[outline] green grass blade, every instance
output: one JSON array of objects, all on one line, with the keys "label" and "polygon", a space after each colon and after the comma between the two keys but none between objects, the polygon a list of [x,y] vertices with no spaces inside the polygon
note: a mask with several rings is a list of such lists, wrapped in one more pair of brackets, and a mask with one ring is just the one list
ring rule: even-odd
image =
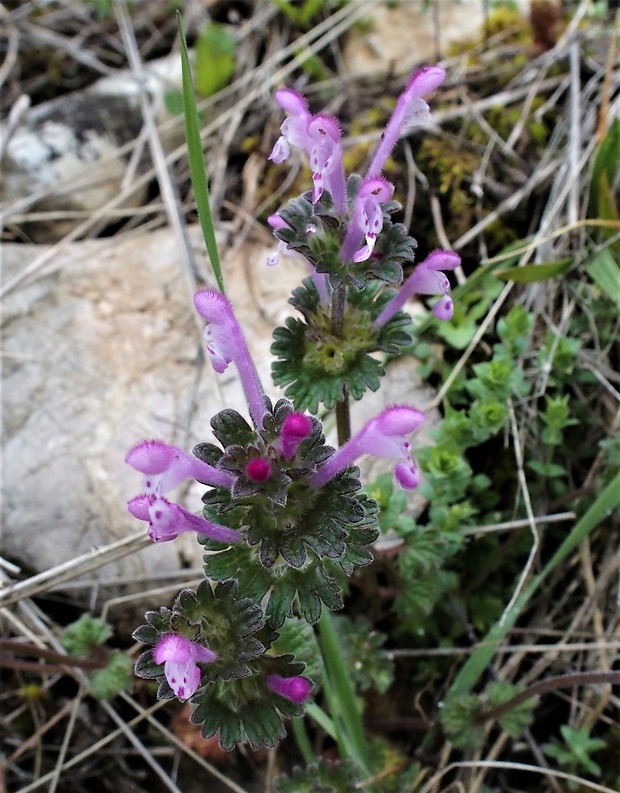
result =
[{"label": "green grass blade", "polygon": [[201,226],[212,268],[220,291],[225,292],[209,199],[207,175],[200,134],[199,122],[184,30],[181,15],[177,11],[177,19],[181,43],[182,76],[183,88],[183,99],[190,174]]},{"label": "green grass blade", "polygon": [[492,628],[458,673],[449,691],[452,696],[470,693],[480,678],[485,672],[498,647],[513,626],[528,602],[544,580],[555,568],[564,559],[587,537],[592,530],[620,504],[620,472],[604,489],[568,535],[539,574],[530,581],[505,617]]},{"label": "green grass blade", "polygon": [[324,686],[326,695],[331,688],[330,707],[332,717],[336,722],[341,721],[343,736],[348,756],[353,760],[364,775],[368,777],[370,768],[368,747],[350,673],[343,656],[341,647],[328,610],[324,608],[318,624],[322,654],[327,679]]},{"label": "green grass blade", "polygon": [[586,271],[602,291],[609,296],[620,310],[620,268],[609,248],[605,248],[597,253],[586,267]]},{"label": "green grass blade", "polygon": [[306,765],[309,765],[316,761],[316,756],[312,748],[305,726],[305,722],[303,717],[296,717],[291,720],[292,731],[299,749]]}]

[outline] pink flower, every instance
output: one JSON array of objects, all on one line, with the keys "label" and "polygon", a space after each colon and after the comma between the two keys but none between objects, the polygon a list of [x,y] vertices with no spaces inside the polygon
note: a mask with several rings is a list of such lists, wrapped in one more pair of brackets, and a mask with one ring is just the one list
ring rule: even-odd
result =
[{"label": "pink flower", "polygon": [[381,172],[387,159],[397,142],[403,129],[416,125],[430,122],[430,111],[428,105],[421,97],[435,90],[445,80],[445,70],[436,66],[428,66],[420,69],[413,74],[406,88],[399,98],[395,109],[386,128],[379,146],[374,156],[367,173],[368,177],[378,176]]},{"label": "pink flower", "polygon": [[318,201],[325,189],[329,191],[338,212],[344,214],[346,207],[346,190],[342,158],[341,131],[336,120],[327,116],[310,114],[306,100],[298,93],[290,88],[276,91],[275,98],[279,105],[287,112],[288,116],[281,126],[281,134],[268,159],[278,164],[289,158],[292,145],[302,149],[308,154],[311,169],[313,173],[313,204]]},{"label": "pink flower", "polygon": [[[352,261],[357,262],[367,261],[372,254],[377,238],[383,227],[383,214],[382,205],[391,199],[393,194],[393,185],[381,176],[365,178],[361,185],[356,198],[352,221],[349,226],[342,250],[342,259],[346,262]],[[365,245],[356,250],[362,239],[365,239]]]},{"label": "pink flower", "polygon": [[286,88],[276,91],[275,98],[280,107],[289,114],[280,128],[281,136],[276,143],[268,159],[277,164],[284,162],[290,155],[290,149],[291,145],[307,150],[310,142],[308,138],[308,128],[312,117],[305,99],[297,92],[291,89]]},{"label": "pink flower", "polygon": [[392,406],[386,408],[377,416],[369,421],[363,428],[346,443],[311,477],[310,484],[315,487],[320,487],[354,463],[357,458],[366,453],[381,457],[398,460],[394,471],[397,482],[405,489],[413,489],[419,484],[420,478],[419,470],[411,458],[411,448],[406,436],[418,428],[425,418],[424,414],[413,408],[406,406]]},{"label": "pink flower", "polygon": [[439,294],[443,295],[432,310],[439,319],[450,319],[453,314],[453,303],[449,294],[450,284],[448,279],[442,270],[454,270],[462,263],[459,255],[451,251],[435,250],[417,266],[411,275],[406,279],[397,295],[386,306],[375,321],[374,326],[379,329],[388,322],[402,307],[409,298],[415,294],[428,295]]},{"label": "pink flower", "polygon": [[162,542],[174,540],[181,533],[192,531],[219,542],[232,543],[239,542],[242,538],[241,533],[235,530],[209,521],[202,517],[194,515],[179,505],[171,502],[156,493],[145,493],[132,498],[127,504],[129,512],[135,517],[149,523],[148,534],[153,542]]},{"label": "pink flower", "polygon": [[305,677],[298,676],[286,678],[279,675],[271,675],[266,678],[266,684],[271,690],[297,704],[303,704],[309,697],[312,690],[312,683]]},{"label": "pink flower", "polygon": [[319,200],[325,189],[329,190],[337,210],[342,214],[345,209],[345,183],[342,159],[343,155],[342,146],[340,142],[341,132],[337,121],[333,118],[326,116],[315,116],[308,128],[308,132],[313,144],[309,152],[309,162],[313,175],[313,204]]},{"label": "pink flower", "polygon": [[126,456],[125,462],[132,467],[145,475],[144,485],[146,492],[162,494],[170,490],[186,479],[193,478],[203,483],[215,486],[231,487],[235,479],[228,472],[221,471],[176,447],[157,440],[145,440],[133,447]]},{"label": "pink flower", "polygon": [[197,311],[207,322],[204,334],[207,345],[207,350],[213,366],[217,373],[223,373],[230,362],[235,362],[252,417],[257,428],[261,429],[266,410],[263,391],[242,330],[234,315],[231,304],[223,294],[212,290],[199,290],[194,297],[194,303]]},{"label": "pink flower", "polygon": [[294,412],[285,417],[280,434],[280,449],[282,454],[285,459],[290,460],[295,456],[300,443],[310,436],[312,429],[312,424],[311,420],[307,415],[298,412]]},{"label": "pink flower", "polygon": [[164,664],[164,673],[169,684],[177,697],[182,700],[186,700],[194,694],[200,684],[201,673],[197,663],[207,663],[215,661],[218,657],[216,653],[204,646],[198,644],[178,634],[169,634],[162,637],[153,648],[153,658],[156,664]]}]

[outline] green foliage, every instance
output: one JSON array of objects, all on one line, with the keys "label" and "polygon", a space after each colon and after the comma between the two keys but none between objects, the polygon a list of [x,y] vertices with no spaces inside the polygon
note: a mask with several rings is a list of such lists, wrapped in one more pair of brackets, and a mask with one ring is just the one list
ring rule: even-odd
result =
[{"label": "green foliage", "polygon": [[577,420],[570,417],[569,394],[555,397],[546,396],[546,407],[544,411],[540,413],[540,417],[545,426],[542,432],[541,437],[542,442],[547,445],[559,446],[563,440],[563,430],[567,427],[579,424]]},{"label": "green foliage", "polygon": [[394,674],[393,663],[382,649],[382,647],[388,636],[372,628],[372,624],[364,617],[358,617],[353,621],[344,615],[335,615],[333,619],[335,628],[343,645],[344,657],[354,682],[358,690],[363,692],[372,689],[384,694],[392,684]]},{"label": "green foliage", "polygon": [[63,645],[69,654],[78,657],[88,657],[92,652],[94,648],[104,645],[112,635],[112,628],[102,619],[93,617],[84,613],[79,619],[65,628],[62,638]]},{"label": "green foliage", "polygon": [[471,693],[448,698],[444,703],[440,711],[440,720],[447,737],[458,749],[473,749],[478,747],[484,738],[484,726],[477,722],[476,719],[482,711],[482,705],[479,698]]},{"label": "green foliage", "polygon": [[349,762],[341,762],[331,763],[320,758],[318,761],[303,769],[296,767],[290,776],[282,776],[276,779],[275,786],[278,793],[355,793],[358,789],[359,776],[353,764]]},{"label": "green foliage", "polygon": [[395,293],[390,290],[381,290],[380,282],[371,283],[363,291],[347,290],[347,302],[341,331],[336,336],[331,327],[329,307],[322,303],[313,280],[308,278],[295,290],[289,301],[303,316],[303,320],[291,317],[286,320],[286,326],[275,328],[272,353],[278,357],[272,367],[273,382],[287,387],[285,392],[299,410],[317,411],[320,403],[331,409],[342,398],[345,388],[353,399],[360,399],[367,390],[376,391],[385,372],[384,366],[372,355],[378,352],[395,355],[412,340],[406,329],[410,323],[409,317],[400,311],[379,330],[373,326],[374,321]]},{"label": "green foliage", "polygon": [[620,268],[610,248],[604,248],[592,256],[589,262],[586,266],[586,270],[588,274],[605,295],[607,295],[614,302],[616,307],[620,310]]},{"label": "green foliage", "polygon": [[[534,717],[534,710],[538,702],[538,697],[533,697],[518,704],[499,717],[498,721],[503,730],[513,737],[519,737],[525,728],[532,724]],[[504,681],[497,681],[489,685],[486,692],[489,706],[493,708],[500,706],[522,691],[520,687]]]},{"label": "green foliage", "polygon": [[234,74],[236,53],[236,37],[223,25],[210,21],[205,27],[195,45],[195,88],[202,97],[209,97],[216,93],[229,83]]},{"label": "green foliage", "polygon": [[565,257],[552,262],[544,263],[539,263],[496,270],[494,275],[504,280],[523,284],[528,283],[532,283],[549,280],[564,274],[574,261],[573,257]]},{"label": "green foliage", "polygon": [[[105,667],[89,672],[89,691],[95,698],[105,700],[111,699],[121,692],[130,688],[133,675],[133,662],[125,653],[118,650],[104,653],[99,652],[105,661]],[[63,645],[70,655],[87,658],[96,654],[97,648],[101,648],[114,635],[111,627],[102,619],[83,614],[78,620],[70,625],[64,630],[62,638]]]},{"label": "green foliage", "polygon": [[[240,594],[258,603],[267,595],[266,616],[276,627],[293,614],[294,603],[305,619],[312,623],[319,619],[323,604],[336,610],[343,605],[339,588],[326,562],[330,560],[347,574],[372,560],[367,547],[376,538],[378,531],[374,523],[376,504],[359,492],[361,486],[356,468],[349,469],[319,488],[309,486],[308,478],[334,451],[325,445],[320,422],[314,420],[312,434],[301,443],[294,459],[286,462],[271,447],[277,443],[283,422],[293,409],[291,403],[280,399],[265,420],[262,432],[255,431],[236,410],[224,410],[211,420],[214,433],[224,450],[210,444],[201,444],[195,451],[204,461],[215,462],[237,476],[234,488],[213,488],[204,495],[205,517],[244,532],[248,542],[229,546],[204,538],[200,540],[212,553],[205,556],[205,575],[216,581],[237,579]],[[257,456],[273,460],[273,472],[267,485],[248,480],[244,472],[247,461]]]},{"label": "green foliage", "polygon": [[583,343],[578,339],[565,336],[558,336],[550,331],[546,336],[543,345],[539,351],[536,362],[539,367],[548,366],[551,370],[550,383],[558,387],[562,385],[569,384],[574,374],[577,356]]},{"label": "green foliage", "polygon": [[90,692],[95,698],[103,700],[110,700],[123,691],[130,689],[132,683],[134,664],[127,654],[118,650],[114,650],[108,655],[106,667],[92,672],[89,677]]},{"label": "green foliage", "polygon": [[[601,777],[601,767],[589,756],[606,747],[606,742],[598,738],[591,738],[587,730],[575,728],[563,724],[560,728],[563,741],[555,740],[551,743],[546,744],[542,747],[548,756],[554,758],[563,769],[570,772],[579,773],[586,772],[595,777]],[[575,783],[569,783],[570,789],[576,789]]]},{"label": "green foliage", "polygon": [[506,351],[506,355],[515,359],[525,354],[529,346],[531,333],[534,323],[534,316],[526,311],[521,304],[516,304],[502,317],[497,321],[497,332]]},{"label": "green foliage", "polygon": [[180,34],[183,93],[183,104],[187,142],[188,158],[191,180],[202,231],[211,264],[217,283],[219,291],[225,293],[224,284],[209,199],[206,165],[203,155],[203,150],[197,109],[185,35],[180,14],[177,11],[177,20]]},{"label": "green foliage", "polygon": [[271,0],[276,7],[285,15],[287,19],[295,25],[305,29],[311,27],[316,17],[322,12],[326,5],[326,0],[304,0],[300,3],[295,3],[290,0]]},{"label": "green foliage", "polygon": [[620,216],[618,197],[614,193],[614,185],[617,185],[618,164],[620,160],[620,119],[616,118],[612,122],[606,134],[598,148],[593,161],[590,194],[589,216],[601,219],[618,220]]}]

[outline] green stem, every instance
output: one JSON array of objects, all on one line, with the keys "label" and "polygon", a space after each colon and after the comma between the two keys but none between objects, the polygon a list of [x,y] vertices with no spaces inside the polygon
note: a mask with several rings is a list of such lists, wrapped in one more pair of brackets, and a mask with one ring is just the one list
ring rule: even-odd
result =
[{"label": "green stem", "polygon": [[303,717],[296,717],[291,720],[293,733],[298,747],[306,765],[309,765],[315,762],[316,758],[309,740]]},{"label": "green stem", "polygon": [[[330,701],[331,714],[339,733],[344,732],[342,739],[344,746],[339,742],[341,753],[344,751],[358,766],[365,777],[370,776],[369,750],[350,672],[343,655],[341,646],[334,628],[329,611],[324,608],[318,624],[322,654],[327,679],[325,689]],[[338,728],[342,723],[342,730]]]},{"label": "green stem", "polygon": [[[338,442],[340,446],[347,442],[351,436],[350,408],[348,388],[345,383],[341,400],[337,402],[335,411],[338,437]],[[337,338],[341,338],[343,330],[346,305],[346,290],[344,286],[340,286],[334,292],[332,298],[331,332]]]}]

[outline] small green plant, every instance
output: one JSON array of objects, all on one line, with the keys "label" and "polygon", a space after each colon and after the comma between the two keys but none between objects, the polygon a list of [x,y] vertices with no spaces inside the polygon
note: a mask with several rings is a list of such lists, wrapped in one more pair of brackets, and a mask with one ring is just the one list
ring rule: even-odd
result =
[{"label": "small green plant", "polygon": [[69,654],[76,657],[100,662],[101,668],[88,670],[90,694],[98,699],[106,700],[111,699],[121,692],[129,689],[132,683],[133,663],[126,653],[119,650],[110,650],[104,646],[112,636],[112,628],[103,620],[84,614],[75,622],[71,624],[64,630],[62,638],[63,645]]},{"label": "small green plant", "polygon": [[[602,774],[601,766],[592,759],[590,755],[606,747],[606,742],[599,738],[591,738],[588,730],[575,728],[568,725],[561,725],[560,730],[562,741],[555,739],[550,743],[544,744],[543,749],[548,756],[555,759],[560,767],[564,770],[575,773],[581,773],[585,772],[598,779]],[[578,787],[576,783],[569,781],[569,787],[574,791]]]}]

